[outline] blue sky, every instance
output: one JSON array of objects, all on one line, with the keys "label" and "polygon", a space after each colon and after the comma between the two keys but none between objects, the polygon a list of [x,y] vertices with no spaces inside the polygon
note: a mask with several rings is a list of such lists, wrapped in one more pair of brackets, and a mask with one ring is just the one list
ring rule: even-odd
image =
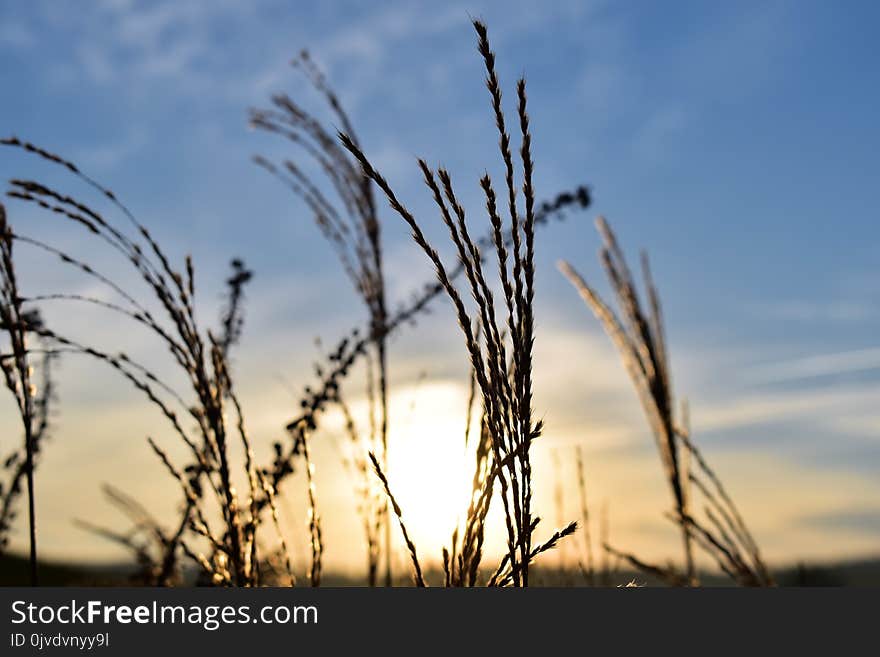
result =
[{"label": "blue sky", "polygon": [[[251,155],[290,156],[288,145],[247,129],[246,108],[266,105],[270,93],[284,90],[320,107],[288,62],[302,47],[310,48],[351,112],[368,155],[429,227],[435,218],[415,167],[416,155],[449,167],[476,222],[479,217],[478,175],[500,169],[470,16],[487,20],[509,103],[517,75],[527,76],[539,197],[586,182],[594,188],[594,207],[540,233],[538,353],[547,359],[536,403],[548,418],[547,450],[582,444],[591,451],[597,497],[608,498],[620,541],[659,555],[675,541],[659,516],[667,503],[652,445],[610,344],[553,264],[565,257],[605,291],[592,220],[599,212],[611,221],[630,254],[648,248],[663,298],[678,392],[691,398],[696,434],[755,521],[773,559],[870,553],[880,540],[880,417],[876,409],[880,361],[880,233],[875,200],[880,146],[876,3],[772,2],[705,3],[519,2],[149,2],[108,0],[88,3],[0,2],[1,128],[64,154],[115,190],[178,256],[193,252],[203,285],[206,314],[214,311],[227,259],[241,255],[256,269],[247,332],[237,364],[260,409],[256,423],[271,434],[293,410],[287,389],[308,383],[314,335],[330,342],[364,317],[352,291],[302,205],[249,161]],[[45,457],[45,485],[58,496],[80,479],[69,458],[97,480],[131,479],[131,488],[156,500],[157,512],[171,504],[148,478],[120,475],[120,459],[152,459],[142,439],[154,422],[95,365],[64,363],[61,415],[55,450]],[[394,344],[392,382],[404,409],[423,369],[440,400],[460,396],[466,361],[450,316],[442,308]],[[390,211],[384,224],[391,294],[401,301],[430,272]],[[45,501],[44,515],[57,521],[47,543],[74,556],[106,555],[105,546],[69,528],[69,510]],[[93,339],[115,339],[132,350],[150,351],[114,324],[79,313],[61,317]],[[58,232],[47,218],[11,204],[11,218],[76,250],[89,248],[77,233]],[[81,283],[33,258],[21,264],[34,289],[76,289]],[[2,176],[55,175],[13,153],[1,152]],[[343,508],[349,501],[327,465],[328,504]],[[108,419],[82,436],[97,405]],[[100,506],[96,483],[82,504]]]}]

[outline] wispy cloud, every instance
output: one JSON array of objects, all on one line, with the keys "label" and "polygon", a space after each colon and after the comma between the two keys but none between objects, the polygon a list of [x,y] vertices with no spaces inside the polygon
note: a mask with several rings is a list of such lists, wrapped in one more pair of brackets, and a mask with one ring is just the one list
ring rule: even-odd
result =
[{"label": "wispy cloud", "polygon": [[747,381],[753,384],[766,384],[790,382],[849,373],[870,371],[880,369],[880,346],[864,349],[835,353],[811,355],[791,360],[769,363],[744,369],[742,373]]},{"label": "wispy cloud", "polygon": [[145,146],[148,140],[144,131],[137,127],[132,127],[121,139],[115,142],[91,146],[84,146],[80,148],[73,154],[76,161],[88,169],[100,172],[111,170]]},{"label": "wispy cloud", "polygon": [[860,299],[818,300],[811,299],[789,300],[758,304],[755,308],[755,312],[767,318],[804,323],[832,322],[837,323],[847,323],[860,322],[876,318],[880,313],[880,306],[867,298]]},{"label": "wispy cloud", "polygon": [[836,532],[841,531],[849,533],[865,534],[876,537],[880,535],[880,507],[867,507],[863,508],[841,508],[826,512],[805,515],[797,519],[797,524],[827,532]]},{"label": "wispy cloud", "polygon": [[26,49],[35,45],[36,41],[36,37],[30,29],[24,24],[18,21],[8,20],[4,16],[4,21],[0,28],[0,47],[19,49]]},{"label": "wispy cloud", "polygon": [[674,152],[675,148],[674,140],[687,126],[687,113],[684,107],[679,104],[671,103],[665,107],[658,109],[647,118],[635,136],[634,147],[635,155],[653,164],[661,163],[670,157],[670,152]]},{"label": "wispy cloud", "polygon": [[823,422],[827,421],[830,413],[859,409],[873,409],[877,392],[865,386],[849,386],[845,388],[765,392],[743,395],[730,394],[723,402],[704,402],[693,409],[695,429],[702,431],[719,431],[796,419]]}]

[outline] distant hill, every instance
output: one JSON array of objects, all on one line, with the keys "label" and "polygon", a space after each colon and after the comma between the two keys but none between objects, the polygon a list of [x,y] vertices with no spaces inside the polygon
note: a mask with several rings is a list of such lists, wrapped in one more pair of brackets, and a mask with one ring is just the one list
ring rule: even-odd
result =
[{"label": "distant hill", "polygon": [[[775,576],[780,586],[804,586],[873,587],[880,586],[880,557],[868,559],[822,564],[802,564],[774,571]],[[129,563],[85,564],[47,562],[40,562],[40,584],[47,586],[131,586],[137,567]],[[29,584],[27,559],[18,555],[0,555],[0,586],[25,586]],[[536,569],[535,584],[547,586],[579,586],[584,584],[583,577],[578,573],[547,569]],[[622,585],[632,581],[642,585],[652,586],[659,583],[636,572],[621,570],[614,575],[613,585]],[[326,586],[358,586],[364,583],[359,579],[325,573],[322,580]],[[707,586],[723,586],[729,584],[729,580],[718,575],[704,574],[701,582]],[[428,573],[427,581],[439,583],[442,579],[442,573]]]},{"label": "distant hill", "polygon": [[[106,564],[90,565],[71,563],[43,562],[39,564],[40,585],[49,586],[118,586],[128,584],[130,576],[134,573],[136,567],[131,564]],[[0,558],[0,586],[29,586],[29,571],[27,558],[21,556],[2,554]]]}]

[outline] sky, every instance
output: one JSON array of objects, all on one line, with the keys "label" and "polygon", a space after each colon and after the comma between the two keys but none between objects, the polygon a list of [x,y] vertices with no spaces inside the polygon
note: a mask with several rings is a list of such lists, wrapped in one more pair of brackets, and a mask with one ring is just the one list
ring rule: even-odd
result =
[{"label": "sky", "polygon": [[[772,563],[875,555],[880,544],[880,343],[880,232],[875,201],[880,142],[875,29],[880,13],[875,3],[771,2],[704,3],[526,2],[138,2],[130,0],[19,3],[0,1],[0,129],[65,155],[115,191],[178,260],[192,252],[197,267],[200,317],[217,317],[227,262],[241,256],[256,273],[247,298],[247,325],[234,365],[252,432],[263,455],[295,412],[298,392],[311,381],[316,337],[330,345],[367,317],[303,204],[251,162],[251,156],[300,157],[289,144],[247,128],[248,107],[266,107],[271,93],[287,92],[319,112],[322,105],[288,62],[308,47],[353,117],[366,152],[451,258],[414,161],[420,156],[449,168],[475,227],[482,219],[478,176],[500,171],[495,133],[470,19],[487,21],[509,110],[517,76],[526,75],[529,93],[537,196],[542,199],[587,182],[594,206],[539,231],[535,409],[547,425],[534,454],[536,472],[553,481],[555,453],[565,483],[564,516],[578,514],[572,449],[584,448],[590,499],[608,509],[613,544],[656,559],[676,556],[677,534],[662,515],[670,503],[648,428],[611,343],[554,264],[565,258],[607,296],[593,219],[607,216],[632,260],[646,248],[663,299],[676,391],[690,401],[694,436],[729,487]],[[116,547],[73,526],[73,517],[117,527],[122,520],[101,497],[100,484],[109,481],[142,499],[159,517],[172,519],[178,495],[146,445],[147,434],[176,449],[160,417],[102,365],[70,356],[60,364],[58,423],[37,475],[42,551],[53,558],[100,560],[125,556]],[[442,472],[458,466],[467,387],[466,355],[450,310],[442,301],[416,327],[404,329],[391,343],[391,477],[416,540],[436,559],[462,505]],[[352,536],[353,493],[337,456],[341,420],[332,415],[315,437],[316,473],[330,567],[357,570],[364,559],[359,535]],[[146,334],[90,307],[53,305],[44,314],[81,340],[123,349],[163,368],[162,355]],[[399,218],[387,209],[382,215],[389,297],[400,303],[432,275]],[[10,220],[17,228],[87,257],[123,280],[131,273],[81,233],[23,205],[9,202]],[[16,253],[25,291],[93,293],[92,283],[22,245]],[[15,151],[0,152],[2,178],[36,176],[87,196],[78,183]],[[285,497],[285,523],[298,560],[305,560],[304,483],[296,479]],[[4,453],[16,434],[12,401],[4,399]],[[552,483],[535,491],[543,516],[554,520]],[[362,385],[352,381],[348,394],[363,416]],[[18,527],[13,545],[23,547],[24,527]]]}]

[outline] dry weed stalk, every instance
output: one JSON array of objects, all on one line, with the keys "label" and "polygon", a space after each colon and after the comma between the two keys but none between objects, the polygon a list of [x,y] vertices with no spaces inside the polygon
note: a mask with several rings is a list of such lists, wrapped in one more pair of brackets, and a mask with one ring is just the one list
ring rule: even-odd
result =
[{"label": "dry weed stalk", "polygon": [[[28,180],[12,180],[8,196],[46,209],[79,226],[125,257],[139,278],[147,285],[163,312],[163,317],[155,316],[120,285],[95,270],[91,265],[40,241],[6,230],[10,242],[17,239],[58,257],[62,262],[110,288],[122,301],[113,302],[73,295],[55,294],[32,297],[34,301],[65,300],[101,306],[148,328],[164,345],[187,380],[196,403],[188,402],[167,382],[123,353],[115,354],[80,343],[45,327],[31,327],[31,332],[50,340],[62,350],[85,354],[106,363],[123,376],[162,413],[190,453],[190,463],[180,466],[173,463],[167,452],[152,439],[148,439],[153,450],[181,488],[183,501],[181,521],[165,545],[160,581],[165,582],[177,565],[180,550],[196,562],[213,583],[246,586],[260,583],[257,535],[263,508],[273,506],[273,497],[261,483],[260,471],[254,461],[241,406],[234,389],[228,365],[228,347],[235,342],[240,326],[240,289],[250,276],[242,266],[233,266],[235,274],[228,284],[239,296],[232,300],[219,339],[210,331],[201,331],[195,315],[195,274],[191,259],[187,257],[182,271],[173,267],[169,258],[150,233],[113,194],[63,158],[13,137],[0,140],[0,145],[19,149],[63,168],[103,196],[135,228],[134,238],[88,205],[40,183]],[[246,455],[242,470],[248,484],[245,495],[235,489],[230,451],[232,440],[239,440]],[[192,537],[207,546],[207,556],[196,552],[189,542]],[[212,528],[215,514],[221,518],[222,528]],[[185,430],[183,418],[188,417],[195,430]],[[227,407],[232,411],[233,425],[227,419]],[[12,324],[21,327],[20,319]]]},{"label": "dry weed stalk", "polygon": [[[338,402],[340,385],[360,359],[368,357],[369,347],[379,336],[389,336],[406,325],[415,323],[420,315],[429,311],[431,302],[444,292],[444,286],[438,282],[431,282],[423,285],[419,291],[413,294],[411,300],[391,315],[381,333],[377,334],[373,326],[368,326],[366,330],[354,328],[327,354],[325,363],[316,368],[318,384],[305,386],[300,402],[301,414],[285,425],[291,439],[286,447],[275,443],[275,458],[266,472],[267,481],[276,491],[284,480],[294,472],[294,463],[302,455],[302,438],[314,432],[323,413]],[[572,192],[559,193],[552,201],[541,202],[536,209],[534,222],[536,226],[546,226],[553,220],[563,220],[570,209],[584,209],[590,206],[590,196],[587,187],[581,187]],[[492,248],[495,242],[495,231],[491,229],[476,242],[482,263],[486,260],[485,250]],[[449,280],[455,280],[463,274],[466,267],[460,262],[449,270]],[[506,249],[514,243],[510,229],[503,229],[502,241]]]},{"label": "dry weed stalk", "polygon": [[[476,587],[483,551],[483,545],[485,537],[486,519],[490,507],[497,478],[497,467],[493,462],[491,439],[486,414],[482,413],[480,419],[480,430],[474,454],[474,472],[472,478],[470,501],[461,528],[457,524],[451,536],[450,548],[443,548],[443,567],[446,587]],[[476,375],[472,364],[470,378],[470,389],[467,405],[465,435],[465,450],[468,446],[471,420],[476,402]],[[476,326],[475,337],[479,338],[481,332],[480,325]]]},{"label": "dry weed stalk", "polygon": [[417,587],[425,587],[426,585],[418,557],[416,547],[410,537],[403,519],[403,513],[391,490],[386,476],[376,456],[371,452],[369,457],[375,473],[382,485],[392,508],[397,518],[403,537],[405,543],[410,554],[414,570],[414,581]]},{"label": "dry weed stalk", "polygon": [[[272,97],[273,109],[250,111],[250,126],[284,137],[300,148],[312,164],[316,165],[333,191],[333,195],[326,195],[301,164],[289,159],[277,165],[257,155],[254,161],[285,184],[304,201],[321,232],[334,248],[344,269],[367,308],[377,368],[367,372],[371,437],[377,441],[384,469],[388,469],[388,397],[387,308],[380,221],[377,213],[372,183],[361,171],[359,166],[339,144],[334,132],[287,95],[279,94]],[[305,50],[292,62],[325,100],[333,116],[355,143],[359,143],[351,121],[325,77]],[[383,522],[385,531],[385,585],[390,586],[392,579],[390,529],[386,508],[378,510],[363,506],[363,513],[370,509],[375,515],[362,520],[367,523]],[[370,561],[368,565],[369,585],[376,586],[376,566]],[[377,545],[370,542],[367,558],[373,559]]]},{"label": "dry weed stalk", "polygon": [[380,550],[380,536],[386,510],[388,505],[384,495],[377,490],[368,463],[369,453],[374,452],[377,446],[374,435],[371,431],[368,441],[364,439],[359,431],[348,405],[337,389],[335,401],[343,416],[348,447],[348,456],[343,456],[342,460],[343,464],[355,482],[354,488],[357,501],[357,510],[363,527],[367,548],[367,584],[372,587],[377,585]]},{"label": "dry weed stalk", "polygon": [[[295,162],[289,159],[277,165],[260,156],[255,158],[256,163],[277,177],[305,202],[322,232],[336,250],[345,270],[369,308],[371,319],[366,330],[353,329],[329,354],[326,363],[318,368],[318,385],[306,387],[301,401],[302,413],[286,425],[291,437],[290,445],[278,455],[269,474],[272,484],[277,487],[293,470],[293,462],[300,456],[303,437],[315,429],[320,415],[340,400],[340,384],[357,361],[373,352],[377,355],[378,374],[375,378],[368,367],[367,382],[368,397],[373,400],[372,390],[378,387],[379,420],[377,429],[375,404],[370,404],[370,438],[367,449],[382,454],[384,464],[387,459],[387,408],[386,343],[389,336],[403,326],[415,322],[419,315],[428,311],[430,302],[445,291],[440,282],[428,282],[394,313],[388,312],[381,269],[382,255],[378,217],[373,198],[372,182],[364,176],[359,165],[339,145],[332,131],[286,95],[275,95],[272,109],[251,111],[251,124],[255,127],[286,138],[303,150],[308,160],[316,165],[333,192],[330,196]],[[336,95],[307,53],[303,52],[294,64],[301,68],[310,82],[324,98],[344,131],[358,144],[352,123]],[[534,226],[545,225],[554,219],[563,220],[568,209],[588,207],[591,199],[588,188],[581,186],[571,192],[563,192],[534,208]],[[370,517],[361,519],[367,526],[382,522],[386,531],[385,544],[389,545],[387,505],[383,505]],[[368,538],[368,581],[373,585],[377,581],[374,560],[378,558],[378,546]],[[495,246],[495,234],[490,230],[476,242],[482,260],[482,250]],[[458,263],[448,271],[451,281],[463,274],[465,265]],[[511,247],[514,231],[505,230],[503,236],[504,247]],[[386,585],[390,579],[389,553],[386,549]],[[371,444],[377,436],[381,445]]]},{"label": "dry weed stalk", "polygon": [[231,274],[226,281],[227,289],[227,302],[221,316],[221,329],[219,341],[219,346],[224,359],[228,360],[230,349],[240,341],[244,323],[243,305],[245,285],[253,278],[253,272],[247,268],[241,259],[236,258],[230,262]]},{"label": "dry weed stalk", "polygon": [[[553,503],[555,515],[555,522],[556,526],[561,527],[565,525],[565,491],[564,470],[563,465],[558,448],[551,448],[550,453],[553,475]],[[566,573],[567,563],[567,554],[566,546],[564,545],[558,551],[558,567],[561,575],[567,580],[568,574]]]},{"label": "dry weed stalk", "polygon": [[480,564],[482,560],[487,516],[491,504],[496,478],[495,470],[492,466],[491,436],[484,416],[480,423],[479,441],[476,447],[471,497],[462,527],[456,527],[451,538],[451,553],[444,547],[444,554],[451,554],[445,561],[446,586],[455,587],[476,587]]},{"label": "dry weed stalk", "polygon": [[[277,486],[294,471],[293,464],[301,454],[301,436],[314,431],[322,414],[337,402],[339,386],[361,358],[367,358],[369,345],[378,337],[369,326],[366,330],[354,328],[327,354],[325,363],[316,368],[318,384],[305,386],[299,404],[302,413],[287,423],[286,428],[291,438],[289,445],[283,450],[280,445],[269,474],[272,483]],[[382,334],[388,337],[406,325],[415,323],[421,314],[429,312],[431,302],[444,292],[444,286],[438,282],[425,283],[409,302],[401,306],[389,319]],[[553,200],[540,203],[535,214],[535,226],[546,226],[553,220],[564,220],[567,210],[588,208],[591,202],[587,187],[581,187],[573,192],[561,192]],[[483,263],[486,259],[485,250],[493,248],[495,231],[491,230],[476,242]],[[464,273],[464,265],[459,262],[450,269],[449,278],[454,281]],[[513,241],[509,228],[503,231],[503,241],[505,248],[509,248]]]},{"label": "dry weed stalk", "polygon": [[[31,586],[36,586],[38,582],[34,479],[35,455],[37,450],[38,428],[37,392],[28,350],[28,334],[38,325],[24,311],[17,281],[13,258],[13,233],[7,222],[5,207],[0,203],[0,322],[9,337],[10,353],[0,355],[0,362],[6,385],[14,397],[23,428],[25,459],[23,469],[27,489],[29,532],[29,561]],[[19,476],[13,476],[10,486],[9,495],[10,505],[19,484]],[[0,535],[5,535],[6,519],[0,527]]]},{"label": "dry weed stalk", "polygon": [[[470,235],[463,207],[459,204],[449,173],[441,168],[435,173],[423,160],[419,160],[420,169],[450,235],[476,307],[476,322],[437,252],[426,239],[417,220],[399,200],[388,183],[375,169],[354,140],[340,132],[342,143],[361,164],[365,175],[373,181],[385,195],[392,208],[409,226],[414,240],[431,261],[440,283],[453,304],[482,397],[491,443],[505,516],[508,553],[493,582],[510,581],[516,586],[527,586],[529,582],[529,564],[537,554],[554,546],[567,530],[562,530],[544,546],[532,549],[532,536],[537,520],[531,513],[531,469],[529,450],[531,443],[541,432],[541,423],[532,421],[532,359],[533,335],[535,202],[532,180],[531,140],[524,79],[517,84],[518,121],[521,134],[522,190],[524,201],[524,216],[519,215],[513,159],[501,103],[501,91],[485,26],[475,20],[479,51],[483,57],[506,175],[505,179],[512,240],[511,268],[493,183],[487,174],[480,181],[485,197],[504,301],[500,328],[493,294],[486,279],[480,248]],[[482,340],[478,339],[472,327],[476,323],[482,324]]]},{"label": "dry weed stalk", "polygon": [[74,524],[82,529],[119,545],[131,552],[139,569],[132,576],[133,582],[148,586],[177,584],[177,573],[165,572],[164,558],[171,538],[166,531],[150,512],[135,499],[115,487],[105,484],[102,488],[106,499],[127,517],[131,524],[128,530],[123,532],[103,527],[81,519],[75,519]]},{"label": "dry weed stalk", "polygon": [[[55,361],[59,356],[59,352],[45,344],[38,348],[29,348],[28,353],[33,356],[40,356],[37,368],[39,382],[36,387],[37,394],[34,403],[35,415],[32,445],[35,468],[43,446],[50,436],[55,400],[55,388],[52,374]],[[12,525],[18,514],[16,507],[18,499],[23,491],[28,469],[25,446],[22,440],[22,445],[14,448],[5,455],[2,462],[2,468],[5,472],[5,481],[0,482],[0,554],[7,548]],[[38,311],[25,312],[28,325],[40,325],[41,321]],[[0,359],[9,360],[13,354],[1,354]]]},{"label": "dry weed stalk", "polygon": [[589,508],[587,500],[586,483],[586,475],[581,446],[575,446],[575,461],[577,472],[577,480],[581,514],[581,522],[583,530],[584,551],[585,561],[579,561],[579,565],[589,586],[594,586],[596,582],[596,577],[591,529]]},{"label": "dry weed stalk", "polygon": [[[560,268],[595,314],[616,346],[631,377],[654,435],[667,481],[673,497],[674,510],[670,517],[679,527],[682,535],[684,558],[684,574],[658,567],[643,568],[646,564],[631,555],[616,552],[635,566],[654,574],[665,573],[665,579],[674,584],[696,585],[698,583],[692,547],[695,543],[717,562],[720,568],[739,584],[752,586],[773,585],[773,580],[761,557],[760,552],[735,505],[690,438],[686,411],[676,420],[668,352],[659,297],[651,275],[646,254],[641,257],[649,311],[644,313],[634,280],[613,232],[601,216],[596,224],[604,242],[600,255],[622,315],[623,320],[612,310],[568,263],[560,262]],[[694,516],[690,492],[692,484],[707,501],[704,510],[708,523]],[[696,470],[691,471],[691,461],[695,462]]]},{"label": "dry weed stalk", "polygon": [[304,435],[302,445],[306,475],[308,506],[308,521],[310,538],[311,560],[309,569],[307,573],[311,586],[316,587],[320,586],[322,566],[323,543],[320,520],[317,509],[316,490],[314,478],[314,465],[310,454],[308,437]]},{"label": "dry weed stalk", "polygon": [[[359,165],[336,140],[334,131],[287,95],[279,94],[272,97],[272,108],[250,111],[251,126],[287,139],[304,153],[308,162],[315,165],[332,191],[328,195],[302,165],[291,159],[275,164],[260,156],[253,158],[256,163],[281,181],[305,202],[321,232],[334,248],[345,270],[368,309],[370,320],[364,339],[354,333],[343,341],[319,376],[327,373],[317,394],[307,389],[302,406],[308,413],[288,425],[295,438],[287,456],[292,458],[299,453],[299,443],[329,399],[338,403],[340,395],[336,373],[342,363],[341,377],[360,355],[374,351],[377,364],[375,376],[371,367],[366,368],[370,423],[370,439],[368,449],[380,454],[384,469],[388,469],[387,452],[388,411],[387,406],[387,338],[396,329],[427,310],[428,303],[443,291],[442,284],[430,283],[405,306],[392,315],[388,313],[382,264],[380,225],[374,198],[372,181],[364,175]],[[334,118],[356,146],[361,147],[352,123],[333,89],[307,52],[303,51],[293,63],[325,100]],[[572,207],[586,208],[590,202],[588,188],[580,187],[570,193],[561,193],[551,201],[542,203],[535,209],[535,225],[546,223],[552,217],[562,217],[565,209]],[[391,582],[389,522],[387,504],[378,509],[363,503],[360,511],[372,510],[373,516],[361,518],[367,527],[381,521],[385,530],[385,585]],[[371,586],[377,583],[375,560],[379,558],[378,545],[371,536],[368,540],[368,581]],[[493,246],[492,233],[477,242],[480,249]],[[461,274],[465,268],[460,264],[450,271],[451,280]],[[505,235],[505,244],[509,247],[513,233]]]}]

